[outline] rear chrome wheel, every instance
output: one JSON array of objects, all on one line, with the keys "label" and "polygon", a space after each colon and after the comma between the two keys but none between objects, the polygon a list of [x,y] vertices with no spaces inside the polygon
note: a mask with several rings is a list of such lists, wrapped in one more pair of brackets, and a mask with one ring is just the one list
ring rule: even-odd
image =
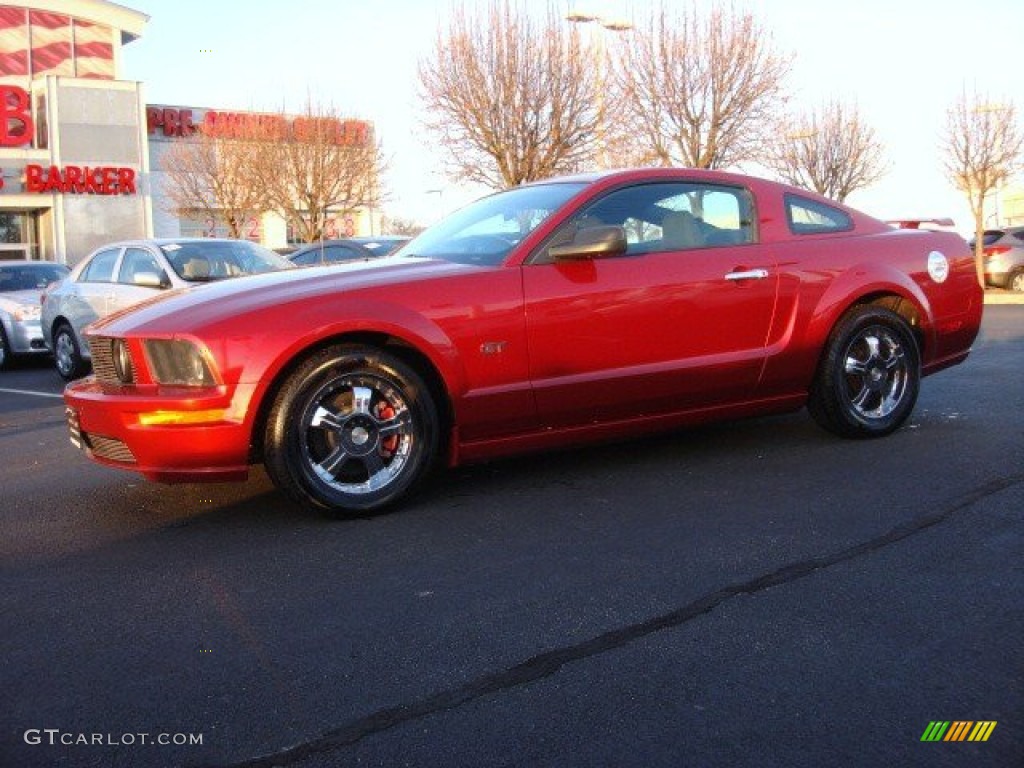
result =
[{"label": "rear chrome wheel", "polygon": [[372,512],[400,498],[428,471],[437,452],[438,438],[437,411],[429,392],[419,375],[399,359],[378,349],[341,344],[324,351],[299,366],[280,390],[269,416],[265,440],[265,463],[274,482],[300,503],[341,517]]},{"label": "rear chrome wheel", "polygon": [[911,413],[918,395],[920,378],[920,357],[916,340],[903,318],[882,307],[865,306],[854,308],[839,321],[829,340],[811,391],[808,406],[813,417],[824,428],[845,437],[874,437],[886,435],[899,428]]},{"label": "rear chrome wheel", "polygon": [[1007,282],[1007,288],[1012,291],[1017,292],[1024,292],[1024,270],[1018,270],[1011,275]]}]

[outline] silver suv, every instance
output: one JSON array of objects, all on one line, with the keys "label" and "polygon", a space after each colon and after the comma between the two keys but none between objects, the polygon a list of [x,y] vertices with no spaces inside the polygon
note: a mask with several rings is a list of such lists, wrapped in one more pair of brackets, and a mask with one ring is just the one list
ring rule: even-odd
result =
[{"label": "silver suv", "polygon": [[983,234],[985,284],[1018,292],[1024,292],[1024,226],[987,230]]}]

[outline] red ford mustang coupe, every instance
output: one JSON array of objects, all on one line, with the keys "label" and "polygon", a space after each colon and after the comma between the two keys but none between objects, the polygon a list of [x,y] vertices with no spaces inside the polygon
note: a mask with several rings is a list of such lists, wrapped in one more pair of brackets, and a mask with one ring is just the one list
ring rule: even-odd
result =
[{"label": "red ford mustang coupe", "polygon": [[796,410],[805,405],[819,425],[843,437],[878,437],[898,429],[913,409],[922,377],[965,360],[980,326],[982,297],[970,250],[956,234],[897,229],[813,193],[741,175],[682,169],[641,169],[553,179],[498,193],[460,210],[384,260],[257,275],[181,291],[96,323],[87,334],[96,375],[68,387],[65,395],[72,440],[97,461],[166,482],[243,479],[251,464],[262,461],[275,484],[304,505],[341,516],[373,511],[407,494],[438,460],[453,465],[520,452],[627,436],[711,420]]}]

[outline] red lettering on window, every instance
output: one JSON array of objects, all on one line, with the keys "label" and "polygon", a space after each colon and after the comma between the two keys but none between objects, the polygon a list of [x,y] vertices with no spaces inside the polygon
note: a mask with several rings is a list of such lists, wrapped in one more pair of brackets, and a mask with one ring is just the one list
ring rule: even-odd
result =
[{"label": "red lettering on window", "polygon": [[162,114],[163,124],[163,134],[166,136],[172,136],[179,135],[179,128],[178,111],[171,109],[164,109]]},{"label": "red lettering on window", "polygon": [[136,194],[135,179],[135,170],[128,168],[118,168],[118,185],[120,194]]},{"label": "red lettering on window", "polygon": [[20,146],[31,144],[35,128],[30,112],[29,94],[17,86],[0,85],[0,146]]},{"label": "red lettering on window", "polygon": [[84,192],[84,185],[81,168],[74,166],[68,166],[65,170],[65,187],[67,192],[80,193]]},{"label": "red lettering on window", "polygon": [[146,111],[147,121],[147,132],[150,134],[154,134],[158,127],[162,126],[162,111],[155,107],[147,107]]},{"label": "red lettering on window", "polygon": [[27,164],[25,168],[26,175],[25,186],[27,192],[42,192],[43,188],[42,179],[42,166],[35,164]]}]

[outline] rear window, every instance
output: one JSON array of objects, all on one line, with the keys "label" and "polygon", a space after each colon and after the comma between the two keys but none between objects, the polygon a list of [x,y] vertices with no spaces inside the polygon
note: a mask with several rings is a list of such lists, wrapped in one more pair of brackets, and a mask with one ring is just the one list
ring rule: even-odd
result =
[{"label": "rear window", "polygon": [[785,200],[789,230],[795,234],[816,234],[846,231],[853,228],[853,223],[851,217],[843,211],[820,202],[792,195],[787,195]]},{"label": "rear window", "polygon": [[988,230],[983,233],[983,245],[988,246],[993,244],[1003,237],[1006,233],[1001,230]]},{"label": "rear window", "polygon": [[80,282],[112,282],[114,269],[115,264],[120,252],[120,248],[114,248],[97,253],[81,274],[79,278]]}]

